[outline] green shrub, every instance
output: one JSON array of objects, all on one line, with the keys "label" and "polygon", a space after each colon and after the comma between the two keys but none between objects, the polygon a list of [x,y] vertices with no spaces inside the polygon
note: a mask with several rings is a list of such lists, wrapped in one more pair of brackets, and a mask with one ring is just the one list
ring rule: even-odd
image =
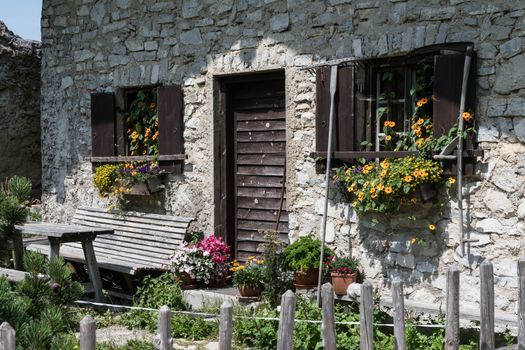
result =
[{"label": "green shrub", "polygon": [[[283,253],[286,266],[293,271],[300,271],[304,272],[309,269],[319,267],[319,262],[321,254],[321,241],[312,235],[304,236],[285,248]],[[332,250],[325,246],[325,259],[334,254]]]},{"label": "green shrub", "polygon": [[[71,274],[63,259],[58,257],[53,259],[49,262],[39,253],[27,252],[24,258],[24,265],[28,274],[23,281],[19,283],[13,288],[5,278],[0,278],[0,322],[6,321],[10,323],[17,332],[17,342],[19,349],[42,350],[52,350],[73,349],[67,346],[65,334],[73,332],[78,325],[72,322],[69,305],[83,294],[83,287],[77,282],[72,281]],[[41,274],[48,275],[46,279],[42,278]]]}]

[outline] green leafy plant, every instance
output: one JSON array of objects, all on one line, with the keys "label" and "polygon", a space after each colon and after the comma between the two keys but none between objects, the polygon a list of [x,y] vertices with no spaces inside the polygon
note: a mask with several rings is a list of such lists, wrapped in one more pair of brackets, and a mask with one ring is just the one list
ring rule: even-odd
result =
[{"label": "green leafy plant", "polygon": [[131,102],[130,106],[129,115],[125,115],[125,122],[127,129],[127,133],[129,144],[129,148],[131,156],[142,155],[158,155],[159,123],[157,101],[157,91],[154,87],[153,89],[143,89],[138,92],[135,99]]},{"label": "green leafy plant", "polygon": [[284,258],[282,252],[286,245],[279,237],[280,233],[276,231],[269,231],[264,234],[266,241],[263,245],[263,253],[264,267],[262,275],[262,279],[264,286],[262,297],[273,307],[279,305],[282,294],[293,287],[294,276],[286,268]]},{"label": "green leafy plant", "polygon": [[[285,248],[283,252],[284,260],[286,265],[290,270],[304,272],[312,268],[318,268],[321,254],[321,241],[317,239],[312,235],[308,235],[300,238],[290,245]],[[325,246],[325,257],[327,258],[334,254],[332,250]]]}]

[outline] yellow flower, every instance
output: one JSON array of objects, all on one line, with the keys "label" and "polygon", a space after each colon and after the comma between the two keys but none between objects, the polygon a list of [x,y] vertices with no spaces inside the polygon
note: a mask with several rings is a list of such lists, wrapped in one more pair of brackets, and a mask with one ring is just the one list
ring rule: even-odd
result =
[{"label": "yellow flower", "polygon": [[387,194],[391,194],[393,191],[392,187],[388,186],[385,188],[385,193]]},{"label": "yellow flower", "polygon": [[250,256],[246,259],[251,260],[253,260],[257,258],[254,256]]},{"label": "yellow flower", "polygon": [[358,204],[357,201],[354,201],[352,204],[353,207],[356,208]]},{"label": "yellow flower", "polygon": [[126,191],[124,187],[119,187],[119,191],[120,193],[124,193]]},{"label": "yellow flower", "polygon": [[382,170],[380,174],[380,177],[385,177],[387,174],[387,170]]},{"label": "yellow flower", "polygon": [[413,177],[409,175],[408,175],[404,177],[404,181],[407,182],[411,182],[413,179]]},{"label": "yellow flower", "polygon": [[138,135],[137,131],[133,131],[133,133],[131,135],[132,140],[135,141],[136,141],[137,137],[138,139]]},{"label": "yellow flower", "polygon": [[409,241],[413,244],[415,244],[417,241],[418,240],[414,237]]},{"label": "yellow flower", "polygon": [[372,195],[371,193],[371,198],[377,198],[378,196],[378,194],[377,193],[373,193]]},{"label": "yellow flower", "polygon": [[351,186],[350,186],[348,187],[347,188],[348,193],[349,192],[353,192],[353,190]]},{"label": "yellow flower", "polygon": [[370,188],[369,192],[372,194],[376,193],[376,189],[372,187],[373,188]]},{"label": "yellow flower", "polygon": [[463,112],[462,115],[463,119],[468,122],[469,121],[472,119],[472,115],[468,112]]},{"label": "yellow flower", "polygon": [[255,262],[259,265],[262,265],[264,262],[264,260],[262,259],[260,259]]},{"label": "yellow flower", "polygon": [[358,195],[358,198],[361,202],[364,198],[364,193],[362,192],[361,191]]},{"label": "yellow flower", "polygon": [[382,184],[378,184],[376,188],[378,192],[379,191],[381,191],[385,188],[384,187]]},{"label": "yellow flower", "polygon": [[389,166],[390,165],[388,161],[387,160],[383,160],[380,164],[380,165],[383,169],[387,169]]},{"label": "yellow flower", "polygon": [[395,127],[396,123],[394,121],[390,121],[389,127],[390,126],[391,128]]},{"label": "yellow flower", "polygon": [[436,230],[436,226],[433,224],[429,224],[428,228],[430,231],[434,231]]},{"label": "yellow flower", "polygon": [[419,146],[421,146],[424,141],[424,139],[420,138],[417,140],[416,139],[416,144]]},{"label": "yellow flower", "polygon": [[156,140],[157,136],[158,138],[159,133],[157,130],[152,137],[152,140]]},{"label": "yellow flower", "polygon": [[390,141],[392,139],[391,135],[387,135],[385,138],[386,141]]},{"label": "yellow flower", "polygon": [[149,108],[152,109],[156,108],[156,103],[152,102],[151,104],[150,102]]},{"label": "yellow flower", "polygon": [[423,98],[421,99],[417,102],[417,106],[420,107],[421,107],[427,103],[428,101],[428,99],[427,98]]},{"label": "yellow flower", "polygon": [[151,128],[146,128],[146,130],[144,136],[147,137],[151,132]]},{"label": "yellow flower", "polygon": [[424,119],[423,118],[419,118],[417,122],[418,125],[422,125],[424,123]]},{"label": "yellow flower", "polygon": [[136,176],[137,174],[137,172],[136,171],[132,171],[131,174],[132,176]]},{"label": "yellow flower", "polygon": [[364,188],[367,188],[369,186],[369,182],[367,180],[363,185]]},{"label": "yellow flower", "polygon": [[385,127],[390,127],[390,121],[385,121],[384,124]]},{"label": "yellow flower", "polygon": [[454,184],[456,181],[456,179],[451,177],[451,178],[448,179],[448,183],[450,184]]}]

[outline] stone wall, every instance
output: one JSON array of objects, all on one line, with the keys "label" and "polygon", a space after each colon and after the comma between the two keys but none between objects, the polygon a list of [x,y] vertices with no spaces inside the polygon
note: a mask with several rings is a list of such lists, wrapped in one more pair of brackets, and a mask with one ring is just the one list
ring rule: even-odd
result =
[{"label": "stone wall", "polygon": [[0,21],[0,179],[15,175],[27,176],[33,181],[33,195],[39,197],[41,185],[40,121],[40,43],[32,41],[26,41],[9,31],[4,23]]},{"label": "stone wall", "polygon": [[[140,1],[44,0],[43,21],[43,94],[42,98],[44,166],[43,184],[46,218],[59,221],[70,218],[78,205],[103,205],[91,184],[92,165],[84,159],[90,155],[90,92],[113,91],[120,87],[154,84],[181,83],[184,89],[185,150],[188,156],[183,175],[171,178],[166,197],[166,209],[173,214],[196,216],[196,227],[211,232],[216,223],[215,175],[217,171],[215,130],[218,124],[218,78],[228,74],[284,69],[286,77],[287,111],[287,181],[291,239],[319,230],[324,190],[323,176],[316,173],[314,160],[310,155],[315,146],[315,77],[298,67],[331,59],[347,57],[373,57],[403,53],[420,46],[446,42],[473,41],[478,54],[477,105],[478,137],[485,152],[477,167],[480,180],[465,184],[465,207],[471,237],[480,239],[471,245],[465,258],[458,255],[458,208],[454,195],[442,194],[446,204],[440,215],[433,207],[423,205],[417,208],[418,221],[407,220],[408,213],[387,217],[358,217],[348,205],[340,202],[334,192],[329,210],[328,241],[340,251],[350,251],[359,258],[364,274],[379,287],[388,287],[392,277],[399,276],[409,283],[406,289],[410,298],[432,302],[444,299],[445,270],[455,261],[463,267],[461,299],[474,306],[478,299],[478,264],[484,258],[495,262],[497,307],[512,312],[516,298],[516,259],[524,254],[525,104],[524,38],[525,34],[525,3],[521,1],[466,0],[388,1],[355,1],[343,0],[311,1],[232,0]],[[410,237],[427,234],[428,245],[410,244]],[[438,229],[434,235],[426,231],[429,223],[437,223]]]}]

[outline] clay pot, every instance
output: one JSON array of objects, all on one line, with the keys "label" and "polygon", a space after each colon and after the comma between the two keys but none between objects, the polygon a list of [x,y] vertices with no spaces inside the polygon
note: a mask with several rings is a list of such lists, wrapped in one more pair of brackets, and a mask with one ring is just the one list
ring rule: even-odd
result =
[{"label": "clay pot", "polygon": [[315,287],[318,285],[319,269],[317,268],[311,268],[304,272],[300,271],[296,271],[294,277],[295,275],[295,282],[294,284],[297,289],[310,289]]},{"label": "clay pot", "polygon": [[262,290],[260,287],[255,287],[244,285],[238,287],[239,292],[241,296],[241,297],[250,298],[257,298],[261,296]]},{"label": "clay pot", "polygon": [[342,274],[334,272],[331,273],[332,284],[335,294],[340,296],[345,295],[346,295],[347,291],[349,285],[357,281],[357,272],[355,272],[351,274]]},{"label": "clay pot", "polygon": [[186,290],[187,289],[194,289],[198,288],[198,284],[196,280],[191,277],[190,275],[185,272],[182,273],[178,275],[178,277],[181,282],[181,288]]}]

